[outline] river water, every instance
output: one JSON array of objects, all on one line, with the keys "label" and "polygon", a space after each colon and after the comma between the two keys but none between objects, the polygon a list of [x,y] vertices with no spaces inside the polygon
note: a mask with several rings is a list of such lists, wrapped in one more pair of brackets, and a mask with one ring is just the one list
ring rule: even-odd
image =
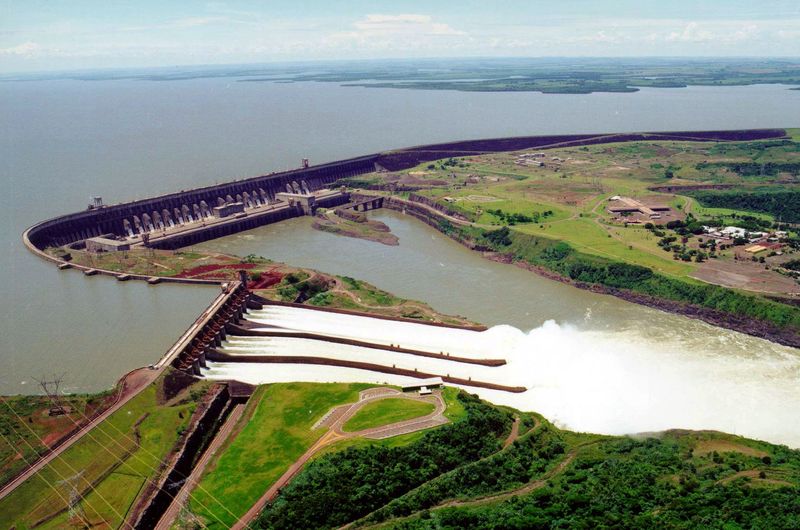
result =
[{"label": "river water", "polygon": [[[529,388],[525,394],[469,389],[495,402],[539,412],[571,429],[612,434],[661,430],[669,428],[715,429],[800,447],[800,357],[797,350],[683,317],[628,303],[613,297],[582,291],[516,267],[487,260],[412,217],[382,209],[371,216],[387,224],[400,239],[397,247],[313,230],[310,218],[298,218],[204,243],[193,248],[245,255],[252,253],[280,261],[363,279],[401,296],[424,301],[445,313],[457,313],[493,327],[482,356],[508,358],[510,366],[460,375]],[[221,370],[222,377],[237,376],[255,383],[285,379],[287,370],[273,366],[236,365]],[[313,380],[347,380],[366,377],[344,368],[299,370],[291,364],[292,377]],[[370,374],[368,380],[378,382],[391,378],[382,374]]]},{"label": "river water", "polygon": [[[317,163],[398,147],[447,140],[512,135],[789,126],[800,122],[800,93],[777,85],[644,90],[631,94],[547,95],[532,93],[473,93],[354,88],[322,83],[239,83],[226,78],[170,82],[54,80],[0,83],[0,246],[0,290],[4,301],[0,326],[0,394],[30,392],[33,376],[65,373],[65,387],[71,391],[94,391],[109,387],[125,371],[157,360],[216,293],[212,288],[143,285],[59,271],[26,252],[20,241],[21,231],[38,220],[84,208],[91,195],[101,195],[107,204],[297,166],[304,156]],[[549,296],[519,295],[524,291],[492,289],[490,285],[534,284],[530,274],[481,260],[474,262],[452,244],[423,228],[394,228],[408,242],[416,231],[428,246],[401,245],[406,261],[435,265],[418,277],[396,262],[374,260],[374,247],[365,248],[361,260],[340,252],[340,238],[296,263],[363,278],[400,295],[425,300],[443,312],[460,313],[490,324],[505,323],[532,330],[546,319],[622,333],[635,327],[631,320],[638,314],[651,314],[650,329],[656,334],[673,327],[670,316],[572,290],[553,282],[537,281],[535,291]],[[703,341],[718,344],[721,352],[741,338],[694,323],[681,323],[687,352]],[[277,246],[285,249],[301,248],[290,231]],[[468,271],[469,282],[448,281],[460,267]],[[773,346],[758,341],[751,354]],[[293,223],[264,230],[296,230]],[[304,237],[319,237],[318,233],[303,229]]]}]

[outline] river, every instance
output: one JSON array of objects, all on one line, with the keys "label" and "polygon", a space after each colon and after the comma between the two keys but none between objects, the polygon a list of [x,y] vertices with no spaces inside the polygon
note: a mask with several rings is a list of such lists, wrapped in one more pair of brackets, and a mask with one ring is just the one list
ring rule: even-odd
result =
[{"label": "river", "polygon": [[[482,356],[508,358],[510,372],[493,369],[469,374],[476,378],[529,388],[525,394],[469,389],[495,402],[539,412],[562,425],[577,430],[613,434],[661,430],[669,428],[715,429],[800,447],[800,357],[797,350],[685,317],[632,304],[610,296],[579,290],[516,267],[487,260],[412,217],[384,209],[370,215],[387,224],[400,239],[397,247],[313,230],[310,218],[298,218],[204,243],[194,248],[244,255],[255,253],[275,260],[364,279],[403,297],[425,301],[442,312],[458,314],[491,326],[496,346]],[[262,370],[246,364],[223,371],[224,376],[236,375],[254,382],[278,381],[287,371],[268,364]],[[298,374],[296,366],[288,366],[295,378],[350,380],[349,369],[313,368]],[[376,383],[387,379],[384,374],[371,375]]]},{"label": "river", "polygon": [[[799,121],[786,110],[800,108],[800,93],[778,85],[643,90],[629,94],[549,95],[534,93],[482,93],[353,88],[324,83],[239,83],[231,79],[201,79],[184,81],[33,81],[0,83],[0,181],[0,245],[0,289],[4,300],[0,330],[0,394],[31,392],[33,377],[65,373],[65,389],[76,392],[106,389],[125,371],[157,360],[214,295],[214,289],[125,283],[58,270],[27,252],[19,241],[22,230],[39,220],[84,208],[93,194],[111,203],[298,166],[303,156],[319,163],[395,147],[458,139],[515,135],[693,129],[718,129],[791,126]],[[648,310],[602,299],[587,305],[586,295],[552,282],[538,282],[537,292],[551,293],[551,297],[524,299],[511,289],[502,300],[491,283],[514,285],[524,272],[481,261],[475,276],[456,290],[444,288],[450,271],[466,265],[456,261],[438,260],[440,284],[421,293],[409,292],[420,280],[391,264],[383,268],[367,258],[361,265],[344,254],[323,259],[323,251],[300,264],[361,277],[397,294],[425,300],[443,312],[460,313],[491,324],[505,322],[527,330],[550,318],[562,323],[579,323],[621,334],[632,328],[629,317]],[[725,344],[732,340],[728,332],[702,327],[682,340]],[[673,317],[654,312],[651,334],[669,331]],[[435,261],[442,240],[415,251]],[[487,291],[499,312],[480,313]],[[281,245],[291,248],[297,245],[287,238]],[[327,253],[338,254],[336,243]],[[425,232],[423,239],[439,236]]]}]

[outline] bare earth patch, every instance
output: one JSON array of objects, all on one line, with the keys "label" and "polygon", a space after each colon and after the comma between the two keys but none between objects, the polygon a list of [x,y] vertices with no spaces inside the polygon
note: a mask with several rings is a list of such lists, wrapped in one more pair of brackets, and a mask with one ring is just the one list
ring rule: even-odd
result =
[{"label": "bare earth patch", "polygon": [[777,274],[773,271],[764,269],[763,264],[745,261],[710,260],[701,264],[690,276],[703,281],[718,285],[758,292],[780,294],[800,295],[800,284],[791,278]]}]

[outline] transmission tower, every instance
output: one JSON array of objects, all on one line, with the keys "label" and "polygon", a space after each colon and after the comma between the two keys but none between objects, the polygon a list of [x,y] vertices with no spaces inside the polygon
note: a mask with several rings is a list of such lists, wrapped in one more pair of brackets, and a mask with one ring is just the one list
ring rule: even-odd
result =
[{"label": "transmission tower", "polygon": [[52,380],[48,380],[43,377],[39,379],[34,378],[38,383],[46,396],[50,399],[52,406],[50,410],[51,415],[66,415],[67,411],[61,400],[60,388],[66,374],[62,374],[59,376],[54,375]]},{"label": "transmission tower", "polygon": [[57,482],[57,484],[68,484],[70,489],[68,505],[68,520],[80,519],[83,528],[90,528],[89,519],[81,502],[82,498],[78,488],[78,481],[84,473],[83,470],[70,477],[61,481]]}]

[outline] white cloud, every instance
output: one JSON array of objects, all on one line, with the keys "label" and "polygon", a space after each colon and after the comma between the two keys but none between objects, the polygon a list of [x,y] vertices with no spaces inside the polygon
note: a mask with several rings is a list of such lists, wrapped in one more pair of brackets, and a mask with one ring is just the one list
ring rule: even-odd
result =
[{"label": "white cloud", "polygon": [[15,46],[0,49],[0,55],[11,56],[32,57],[42,50],[41,46],[34,42],[28,41]]},{"label": "white cloud", "polygon": [[672,31],[666,38],[667,41],[673,42],[677,41],[684,42],[705,42],[713,40],[715,37],[713,33],[707,30],[702,29],[697,22],[689,22],[682,31],[678,32]]},{"label": "white cloud", "polygon": [[461,36],[467,33],[455,29],[447,24],[434,21],[430,15],[412,14],[389,15],[379,14],[369,14],[354,23],[355,31],[351,32],[363,37],[387,37],[395,35],[453,36]]}]

